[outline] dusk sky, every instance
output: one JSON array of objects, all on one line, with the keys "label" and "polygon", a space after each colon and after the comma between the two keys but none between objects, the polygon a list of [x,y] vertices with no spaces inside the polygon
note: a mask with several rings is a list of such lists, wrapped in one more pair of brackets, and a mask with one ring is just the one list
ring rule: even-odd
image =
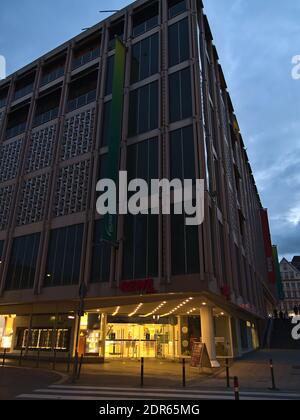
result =
[{"label": "dusk sky", "polygon": [[[291,74],[293,56],[300,55],[300,0],[287,0],[283,2],[279,0],[205,0],[204,4],[212,29],[215,42],[244,139],[264,206],[268,208],[271,223],[273,242],[279,246],[279,253],[289,258],[296,254],[300,255],[300,80],[293,80]],[[102,9],[118,9],[127,5],[132,1],[112,0],[90,0],[84,2],[80,0],[25,0],[21,1],[1,0],[0,19],[0,55],[4,55],[7,61],[8,73],[12,73],[80,32],[82,28],[91,26],[107,16],[97,12]]]}]

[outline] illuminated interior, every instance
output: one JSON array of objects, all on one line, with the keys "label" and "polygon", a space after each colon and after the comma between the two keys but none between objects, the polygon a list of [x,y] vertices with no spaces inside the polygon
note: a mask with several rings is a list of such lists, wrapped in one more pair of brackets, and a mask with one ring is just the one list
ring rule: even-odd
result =
[{"label": "illuminated interior", "polygon": [[16,316],[14,315],[1,315],[0,318],[0,348],[10,350],[12,346],[12,342],[14,329],[14,323]]}]

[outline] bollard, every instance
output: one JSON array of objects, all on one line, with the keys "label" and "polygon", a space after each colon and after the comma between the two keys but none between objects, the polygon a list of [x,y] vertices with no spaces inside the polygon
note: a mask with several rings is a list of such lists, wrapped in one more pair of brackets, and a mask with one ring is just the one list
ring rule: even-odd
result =
[{"label": "bollard", "polygon": [[75,353],[73,369],[73,375],[72,382],[75,383],[76,381],[78,370],[78,352],[76,351]]},{"label": "bollard", "polygon": [[39,347],[37,354],[36,368],[39,368],[40,362],[40,349]]},{"label": "bollard", "polygon": [[6,356],[7,350],[8,349],[4,348],[3,358],[2,363],[2,367],[6,366],[5,365]]},{"label": "bollard", "polygon": [[182,386],[185,387],[186,387],[186,369],[185,360],[183,357],[182,362]]},{"label": "bollard", "polygon": [[240,395],[239,382],[238,377],[234,377],[234,388],[235,400],[238,401],[240,400]]},{"label": "bollard", "polygon": [[227,388],[230,388],[230,377],[229,364],[229,360],[227,357],[226,362],[226,378]]},{"label": "bollard", "polygon": [[70,371],[71,361],[71,354],[69,351],[68,355],[67,366],[67,373],[71,372]]},{"label": "bollard", "polygon": [[19,366],[23,365],[22,364],[23,350],[24,350],[22,346],[19,358]]},{"label": "bollard", "polygon": [[141,361],[141,387],[145,386],[144,385],[144,359],[142,356]]},{"label": "bollard", "polygon": [[271,375],[272,387],[270,388],[269,389],[273,391],[278,391],[278,388],[276,386],[275,377],[273,361],[274,360],[270,359],[270,367]]},{"label": "bollard", "polygon": [[80,378],[81,372],[83,361],[83,357],[84,357],[82,353],[80,360],[78,370],[77,376],[77,380],[81,379]]},{"label": "bollard", "polygon": [[57,353],[55,348],[54,350],[53,358],[52,369],[55,370],[56,368],[56,361]]}]

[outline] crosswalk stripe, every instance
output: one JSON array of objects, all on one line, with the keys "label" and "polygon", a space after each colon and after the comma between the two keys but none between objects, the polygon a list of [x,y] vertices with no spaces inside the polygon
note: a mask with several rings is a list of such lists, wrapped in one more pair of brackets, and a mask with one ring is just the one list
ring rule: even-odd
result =
[{"label": "crosswalk stripe", "polygon": [[[68,396],[60,395],[40,394],[22,394],[17,397],[19,399],[50,400],[89,400],[102,401],[100,400],[106,401],[108,400],[107,396],[103,397],[83,396]],[[122,400],[128,401],[143,400],[143,398],[122,398]],[[109,400],[114,401],[119,401],[120,399],[115,397],[113,398],[109,398]]]},{"label": "crosswalk stripe", "polygon": [[[145,388],[147,389],[139,388],[113,387],[80,386],[54,385],[53,385],[48,388],[57,390],[70,389],[86,391],[91,391],[93,394],[93,391],[134,391],[140,393],[146,391],[163,393],[171,391],[164,388]],[[244,391],[240,393],[240,395],[249,396],[281,397],[292,398],[300,398],[300,394],[285,393],[275,392],[260,392],[250,391],[246,392]],[[227,391],[200,390],[188,389],[172,389],[171,392],[173,393],[202,395],[200,394],[229,395],[233,395],[233,392]]]},{"label": "crosswalk stripe", "polygon": [[[159,392],[160,393],[147,390],[137,395],[135,391],[131,392],[127,391],[88,391],[67,389],[61,390],[39,389],[34,392],[44,394],[46,393],[54,395],[63,394],[69,395],[80,396],[96,396],[100,396],[104,395],[111,396],[117,395],[120,401],[120,397],[128,397],[130,396],[135,398],[139,396],[156,398],[163,399],[173,398],[176,399],[180,398],[183,399],[216,399],[231,400],[234,398],[232,394],[225,394],[221,393],[217,394],[212,394],[208,392],[204,393],[192,394],[185,393],[181,394],[179,393],[175,393],[171,391],[163,393]],[[258,395],[246,396],[246,395],[242,398],[245,400],[251,400],[255,398],[257,399],[262,397]],[[273,397],[269,396],[263,399],[268,400],[274,400],[274,398],[278,399],[277,395]]]},{"label": "crosswalk stripe", "polygon": [[[138,395],[145,397],[168,398],[196,399],[198,396],[205,397],[212,397],[212,394],[195,394],[181,393],[183,394],[177,393],[173,393],[172,391],[166,392],[162,394],[161,392],[155,392],[146,390]],[[67,389],[65,390],[61,390],[61,393],[77,395],[118,395],[121,397],[126,396],[130,396],[137,397],[136,391],[114,391],[110,390],[96,391],[73,390]],[[58,393],[58,390],[54,390],[48,389],[49,390],[41,389],[34,392],[43,393],[47,393],[45,392],[56,394]],[[234,396],[224,395],[222,396],[227,399],[232,399]]]}]

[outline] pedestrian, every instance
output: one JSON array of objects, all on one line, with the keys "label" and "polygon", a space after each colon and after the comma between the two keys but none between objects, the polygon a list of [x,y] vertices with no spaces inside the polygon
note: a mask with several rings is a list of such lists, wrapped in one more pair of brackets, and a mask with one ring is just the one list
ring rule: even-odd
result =
[{"label": "pedestrian", "polygon": [[294,310],[295,317],[296,315],[297,317],[299,313],[299,309],[298,306],[295,305]]},{"label": "pedestrian", "polygon": [[274,319],[278,319],[278,312],[276,308],[275,308],[273,312],[274,316]]},{"label": "pedestrian", "polygon": [[279,317],[282,321],[284,318],[284,314],[282,310],[280,310]]}]

